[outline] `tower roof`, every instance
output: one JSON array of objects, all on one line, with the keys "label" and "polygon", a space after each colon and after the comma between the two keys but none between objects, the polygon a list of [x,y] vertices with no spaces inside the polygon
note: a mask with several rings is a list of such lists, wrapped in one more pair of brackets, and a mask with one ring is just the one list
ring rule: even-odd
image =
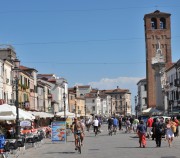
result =
[{"label": "tower roof", "polygon": [[149,17],[159,17],[157,16],[162,17],[160,16],[167,17],[172,15],[169,13],[162,12],[158,10],[157,10],[153,12],[148,14],[145,14],[144,18]]}]

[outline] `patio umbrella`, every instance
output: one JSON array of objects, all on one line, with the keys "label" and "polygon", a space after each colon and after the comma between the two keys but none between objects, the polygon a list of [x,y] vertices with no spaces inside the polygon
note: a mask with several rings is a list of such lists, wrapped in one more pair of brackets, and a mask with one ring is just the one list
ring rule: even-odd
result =
[{"label": "patio umbrella", "polygon": [[31,114],[40,118],[50,118],[54,117],[54,115],[50,113],[44,112],[30,111],[28,112],[31,113]]},{"label": "patio umbrella", "polygon": [[[73,118],[75,117],[75,114],[67,111],[66,113],[66,117]],[[56,113],[57,118],[58,116],[63,117],[64,117],[64,112],[63,111],[61,112]]]},{"label": "patio umbrella", "polygon": [[[4,104],[0,105],[0,119],[3,120],[15,120],[16,118],[16,108],[13,104],[12,106],[8,104]],[[18,107],[19,113],[19,119],[22,120],[27,120],[25,119],[32,120],[36,118],[31,114],[19,108]]]}]

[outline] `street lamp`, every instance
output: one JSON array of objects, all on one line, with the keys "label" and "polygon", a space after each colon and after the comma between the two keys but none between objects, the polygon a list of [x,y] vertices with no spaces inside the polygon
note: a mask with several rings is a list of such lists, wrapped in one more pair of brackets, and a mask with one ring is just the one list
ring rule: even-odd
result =
[{"label": "street lamp", "polygon": [[86,108],[87,108],[85,103],[85,126],[87,121],[86,120]]},{"label": "street lamp", "polygon": [[18,90],[19,76],[20,68],[19,70],[20,64],[20,60],[17,59],[17,58],[13,61],[14,65],[13,72],[15,80],[15,84],[16,98],[15,104],[16,108],[16,129],[15,136],[17,139],[20,138],[20,127],[19,112],[19,105],[18,94]]},{"label": "street lamp", "polygon": [[137,119],[137,111],[138,113],[137,104],[137,96],[134,97],[135,101],[135,105],[136,117]]},{"label": "street lamp", "polygon": [[77,117],[77,113],[76,110],[77,112],[77,107],[76,102],[75,100],[75,117]]},{"label": "street lamp", "polygon": [[66,118],[66,100],[65,91],[63,94],[64,107],[64,118]]},{"label": "street lamp", "polygon": [[113,105],[112,100],[112,96],[111,99],[111,117],[112,115],[112,103]]}]

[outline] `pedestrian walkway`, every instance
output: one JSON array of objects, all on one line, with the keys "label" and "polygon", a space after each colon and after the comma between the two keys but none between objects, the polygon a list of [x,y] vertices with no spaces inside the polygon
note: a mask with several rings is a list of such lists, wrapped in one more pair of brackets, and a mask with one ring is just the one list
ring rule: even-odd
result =
[{"label": "pedestrian walkway", "polygon": [[50,139],[45,139],[45,144],[43,145],[39,148],[31,148],[27,150],[26,151],[24,155],[20,155],[19,158],[61,158],[76,158],[83,157],[90,158],[94,157],[99,158],[112,158],[116,157],[125,158],[180,158],[179,154],[180,148],[180,138],[175,138],[173,145],[173,147],[169,148],[168,146],[168,142],[163,140],[162,143],[162,147],[160,148],[156,148],[156,143],[150,139],[147,139],[147,148],[139,148],[138,138],[136,134],[132,133],[125,133],[125,129],[124,131],[118,131],[116,135],[109,136],[108,133],[107,129],[107,125],[103,125],[102,130],[103,131],[96,136],[95,136],[93,131],[91,128],[90,132],[86,132],[85,135],[85,139],[84,146],[82,149],[82,153],[80,156],[77,151],[74,150],[74,140],[73,136],[74,135],[68,136],[66,145],[64,144],[52,143]]}]

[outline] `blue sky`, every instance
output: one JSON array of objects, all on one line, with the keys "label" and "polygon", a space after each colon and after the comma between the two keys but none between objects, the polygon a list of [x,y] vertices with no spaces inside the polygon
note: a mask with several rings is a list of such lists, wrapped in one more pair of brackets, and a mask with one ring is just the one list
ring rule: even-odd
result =
[{"label": "blue sky", "polygon": [[22,0],[18,0],[14,1],[10,0],[0,0],[1,4],[0,17],[0,44],[12,44],[22,65],[37,69],[39,73],[53,73],[68,80],[70,88],[76,84],[91,84],[94,88],[107,89],[116,88],[117,85],[121,88],[128,88],[132,93],[132,100],[136,94],[137,90],[136,82],[145,77],[145,52],[144,23],[143,18],[145,14],[153,12],[158,9],[163,12],[171,13],[172,45],[172,55],[173,61],[178,61],[180,54],[180,33],[178,30],[180,27],[180,0],[37,0],[32,0],[28,1]]}]

